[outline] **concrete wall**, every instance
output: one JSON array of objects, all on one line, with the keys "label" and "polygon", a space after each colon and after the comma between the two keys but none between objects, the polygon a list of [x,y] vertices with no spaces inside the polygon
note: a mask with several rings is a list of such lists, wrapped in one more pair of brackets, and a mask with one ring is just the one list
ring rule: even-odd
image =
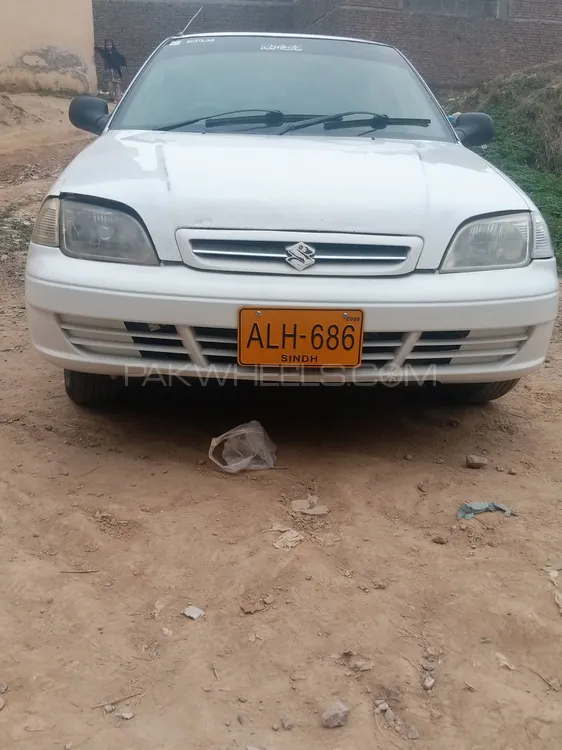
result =
[{"label": "concrete wall", "polygon": [[93,47],[93,31],[92,0],[0,0],[0,90],[23,91],[47,90],[80,92],[95,91],[96,81]]}]

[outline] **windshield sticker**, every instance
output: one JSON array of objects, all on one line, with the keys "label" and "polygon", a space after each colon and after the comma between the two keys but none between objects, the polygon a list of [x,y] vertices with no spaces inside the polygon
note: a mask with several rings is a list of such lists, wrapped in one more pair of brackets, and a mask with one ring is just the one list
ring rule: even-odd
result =
[{"label": "windshield sticker", "polygon": [[215,38],[207,38],[201,37],[203,38],[196,38],[188,39],[184,40],[186,44],[205,43],[211,43],[215,42]]},{"label": "windshield sticker", "polygon": [[302,52],[303,50],[302,46],[298,45],[288,45],[282,44],[278,45],[274,44],[262,44],[260,49],[266,51],[281,51]]}]

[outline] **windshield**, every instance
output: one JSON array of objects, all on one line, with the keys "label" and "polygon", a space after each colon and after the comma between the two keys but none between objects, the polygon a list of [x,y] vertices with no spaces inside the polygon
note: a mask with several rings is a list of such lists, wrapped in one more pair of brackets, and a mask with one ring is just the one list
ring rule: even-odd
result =
[{"label": "windshield", "polygon": [[[394,119],[430,119],[428,126],[404,124],[388,125],[380,136],[387,138],[438,140],[453,141],[453,135],[445,117],[411,67],[397,51],[389,47],[368,43],[304,37],[218,36],[210,35],[171,40],[153,57],[120,104],[110,125],[111,129],[160,130],[179,124],[178,131],[199,132],[278,133],[281,126],[265,121],[251,125],[240,123],[215,123],[208,129],[204,119],[225,113],[251,110],[280,112],[287,118],[321,117],[341,112],[366,112],[379,113]],[[292,133],[300,136],[353,137],[365,132],[365,127],[330,130],[320,123]],[[201,121],[181,126],[199,117]]]}]

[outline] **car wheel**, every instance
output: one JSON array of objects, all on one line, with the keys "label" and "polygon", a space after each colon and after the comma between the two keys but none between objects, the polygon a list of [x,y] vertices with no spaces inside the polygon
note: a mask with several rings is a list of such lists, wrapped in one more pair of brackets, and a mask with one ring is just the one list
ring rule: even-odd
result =
[{"label": "car wheel", "polygon": [[92,407],[101,406],[115,400],[124,388],[124,382],[122,378],[113,378],[108,375],[104,375],[64,370],[64,377],[65,389],[69,398],[75,403],[82,406],[88,406]]},{"label": "car wheel", "polygon": [[442,384],[438,386],[437,395],[440,401],[450,404],[463,405],[475,405],[484,404],[502,397],[511,391],[518,383],[519,379],[487,383],[461,384]]}]

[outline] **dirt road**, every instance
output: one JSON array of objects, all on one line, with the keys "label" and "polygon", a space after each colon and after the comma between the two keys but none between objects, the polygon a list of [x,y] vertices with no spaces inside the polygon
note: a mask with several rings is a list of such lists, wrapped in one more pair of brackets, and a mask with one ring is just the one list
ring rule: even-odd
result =
[{"label": "dirt road", "polygon": [[[36,359],[27,341],[23,296],[24,237],[43,187],[87,140],[62,123],[63,103],[27,98],[22,105],[45,119],[14,132],[13,126],[0,131],[0,257],[0,681],[9,687],[0,696],[0,747],[21,749],[226,750],[350,750],[424,748],[434,750],[555,750],[562,744],[562,615],[555,601],[556,576],[546,566],[562,567],[562,408],[561,345],[555,341],[549,365],[498,404],[482,409],[446,411],[394,390],[319,388],[142,389],[113,413],[92,414],[70,405],[63,392],[60,372]],[[235,477],[218,472],[205,458],[210,438],[249,418],[260,420],[278,446],[278,469]],[[519,515],[488,514],[457,524],[455,513],[462,502],[488,499],[507,504]],[[350,708],[348,724],[338,730],[321,727],[321,711],[334,698]],[[331,510],[326,517],[304,517],[291,511],[291,501],[314,493]],[[275,549],[273,523],[298,529],[306,539],[294,550]],[[490,462],[480,472],[464,468],[466,453],[484,454]],[[203,618],[193,622],[180,614],[189,603],[206,610]],[[375,710],[375,702],[385,700],[392,713]]]}]

